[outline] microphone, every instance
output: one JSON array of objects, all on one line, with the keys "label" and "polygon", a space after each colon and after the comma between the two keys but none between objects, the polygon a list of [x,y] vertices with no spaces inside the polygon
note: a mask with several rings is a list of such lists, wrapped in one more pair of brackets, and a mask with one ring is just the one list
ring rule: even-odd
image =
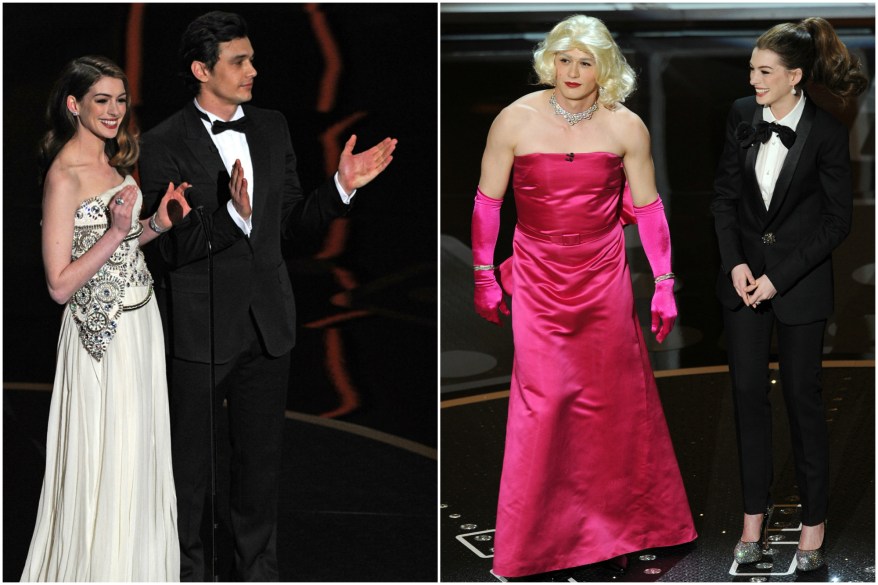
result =
[{"label": "microphone", "polygon": [[566,162],[573,162],[575,154],[576,153],[570,153],[566,154],[565,159]]},{"label": "microphone", "polygon": [[217,549],[218,512],[217,507],[217,465],[215,403],[216,390],[215,365],[214,280],[213,254],[210,228],[205,220],[203,205],[199,205],[191,209],[197,213],[206,242],[208,269],[208,323],[209,367],[208,389],[210,436],[210,468],[211,538],[212,555],[211,562],[211,577],[214,582],[220,581],[217,571],[218,556]]}]

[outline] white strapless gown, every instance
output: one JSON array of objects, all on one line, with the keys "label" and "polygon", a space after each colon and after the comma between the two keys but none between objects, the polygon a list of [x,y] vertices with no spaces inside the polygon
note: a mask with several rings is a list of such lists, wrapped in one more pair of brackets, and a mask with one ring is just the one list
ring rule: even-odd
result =
[{"label": "white strapless gown", "polygon": [[[96,276],[73,297],[65,309],[57,349],[57,365],[48,423],[45,472],[35,529],[21,581],[178,581],[180,573],[175,489],[172,472],[169,415],[162,327],[149,275],[136,239],[142,228],[134,217],[129,237]],[[73,258],[81,256],[107,228],[107,206],[122,187],[135,182],[129,175],[123,183],[83,203],[76,213]],[[139,194],[135,214],[143,202]]]}]

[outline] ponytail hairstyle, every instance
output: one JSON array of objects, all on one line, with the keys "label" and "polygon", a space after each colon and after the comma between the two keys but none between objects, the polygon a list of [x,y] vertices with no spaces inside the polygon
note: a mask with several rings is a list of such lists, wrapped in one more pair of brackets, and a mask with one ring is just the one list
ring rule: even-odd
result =
[{"label": "ponytail hairstyle", "polygon": [[[66,65],[51,91],[46,112],[46,119],[49,129],[39,144],[40,184],[44,180],[49,168],[60,150],[74,135],[79,122],[67,107],[67,97],[72,96],[80,102],[92,86],[102,78],[109,77],[122,80],[126,94],[129,90],[127,77],[122,69],[112,61],[103,56],[84,56],[73,60]],[[136,134],[128,130],[130,111],[130,104],[120,123],[116,138],[105,141],[105,149],[110,165],[114,167],[124,176],[131,174],[139,155],[139,145]]]},{"label": "ponytail hairstyle", "polygon": [[776,25],[761,35],[756,43],[756,48],[769,50],[777,54],[785,68],[790,69],[800,68],[804,74],[796,88],[797,93],[811,80],[824,86],[831,93],[842,100],[860,95],[868,88],[868,81],[859,59],[852,55],[831,26],[825,19],[818,17],[809,17],[797,23],[785,23]]},{"label": "ponytail hairstyle", "polygon": [[557,72],[554,63],[556,53],[572,49],[578,49],[594,56],[596,67],[596,81],[600,89],[598,103],[609,109],[622,102],[633,92],[636,86],[636,78],[633,70],[627,62],[611,34],[602,21],[596,18],[583,15],[574,15],[558,23],[536,47],[533,56],[533,66],[540,83],[554,87]]}]

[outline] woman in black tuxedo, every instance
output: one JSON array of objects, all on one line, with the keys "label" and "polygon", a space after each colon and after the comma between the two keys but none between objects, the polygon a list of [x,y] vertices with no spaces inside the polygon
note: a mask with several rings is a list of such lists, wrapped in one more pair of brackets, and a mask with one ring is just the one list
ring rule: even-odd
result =
[{"label": "woman in black tuxedo", "polygon": [[712,209],[720,248],[721,268],[717,288],[723,311],[734,400],[744,502],[744,529],[734,552],[737,563],[752,563],[762,558],[764,527],[771,505],[772,459],[768,369],[772,330],[776,326],[781,379],[788,412],[802,512],[803,527],[796,555],[799,570],[812,570],[824,565],[823,544],[828,497],[828,434],[821,394],[821,363],[824,327],[833,309],[832,252],[850,232],[852,193],[847,128],[815,104],[803,90],[809,80],[820,84],[842,100],[862,93],[868,84],[857,59],[852,57],[827,20],[809,17],[798,23],[778,24],[758,38],[750,60],[750,83],[756,95],[737,100],[729,113],[724,150],[717,171]]}]

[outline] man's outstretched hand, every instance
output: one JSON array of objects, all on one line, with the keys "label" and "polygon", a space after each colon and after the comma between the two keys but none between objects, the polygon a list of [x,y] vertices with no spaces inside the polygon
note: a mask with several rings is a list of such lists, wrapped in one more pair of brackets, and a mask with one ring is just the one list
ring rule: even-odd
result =
[{"label": "man's outstretched hand", "polygon": [[393,159],[392,154],[396,147],[397,139],[386,138],[382,141],[368,150],[357,154],[352,153],[356,142],[356,135],[352,135],[345,145],[340,157],[338,170],[340,183],[345,192],[349,194],[354,190],[362,187],[368,184],[388,166]]}]

